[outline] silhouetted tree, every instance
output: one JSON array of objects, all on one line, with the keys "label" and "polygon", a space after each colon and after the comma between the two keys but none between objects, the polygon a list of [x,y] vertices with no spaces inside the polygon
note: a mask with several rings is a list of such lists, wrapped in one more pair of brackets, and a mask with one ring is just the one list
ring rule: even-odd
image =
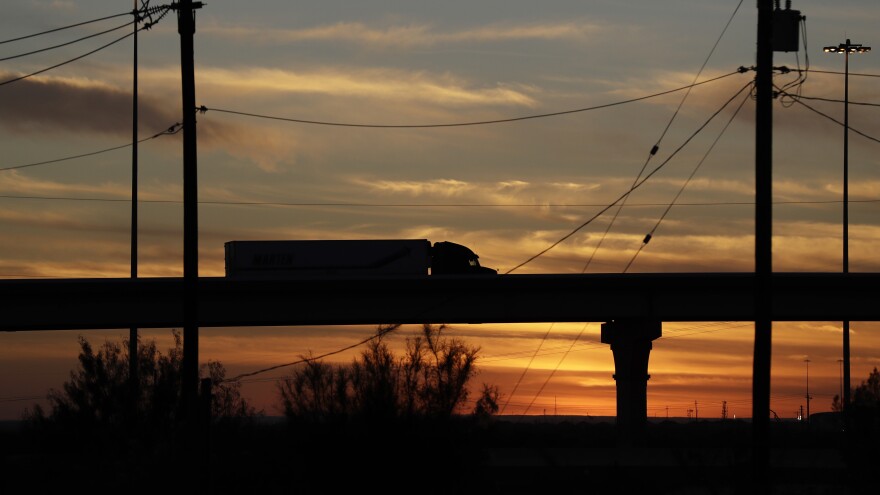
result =
[{"label": "silhouetted tree", "polygon": [[498,387],[495,385],[483,384],[483,388],[473,410],[473,415],[478,418],[482,419],[487,418],[495,414],[499,411],[499,403],[500,393]]},{"label": "silhouetted tree", "polygon": [[[84,434],[96,430],[110,430],[127,425],[133,418],[141,428],[153,431],[173,427],[179,417],[182,357],[182,344],[180,334],[173,330],[174,344],[165,355],[158,349],[154,340],[141,342],[138,347],[138,383],[137,413],[131,418],[131,389],[129,385],[128,342],[124,340],[120,343],[107,341],[96,350],[84,337],[79,338],[80,350],[78,368],[70,372],[70,377],[60,390],[51,389],[47,396],[50,406],[48,413],[38,405],[25,415],[34,425],[52,423],[58,427],[77,430]],[[213,361],[200,366],[200,375],[212,378],[212,415],[217,418],[241,418],[255,415],[255,410],[241,397],[238,383],[225,382],[225,369],[221,363]]]},{"label": "silhouetted tree", "polygon": [[880,371],[875,367],[869,375],[868,379],[855,388],[853,395],[853,404],[865,408],[876,409],[880,408]]},{"label": "silhouetted tree", "polygon": [[[468,385],[477,372],[475,365],[480,348],[470,346],[456,338],[447,338],[443,333],[445,326],[434,326],[425,324],[420,335],[407,339],[403,358],[397,359],[380,337],[370,342],[362,353],[348,366],[333,366],[309,360],[278,385],[285,416],[294,421],[308,420],[322,422],[341,418],[381,420],[427,418],[446,419],[461,411],[469,396]],[[473,413],[484,418],[498,412],[498,387],[485,385]],[[386,334],[390,327],[379,327],[379,336]]]},{"label": "silhouetted tree", "polygon": [[856,426],[863,430],[874,432],[880,432],[880,371],[875,367],[869,375],[867,380],[853,390],[852,401],[852,407],[853,417],[856,422]]},{"label": "silhouetted tree", "polygon": [[361,354],[360,358],[353,361],[349,368],[352,396],[350,401],[352,405],[351,411],[356,412],[358,416],[364,419],[384,421],[396,419],[400,414],[399,406],[400,396],[398,368],[393,354],[381,339],[371,341],[367,345],[367,349]]},{"label": "silhouetted tree", "polygon": [[218,361],[209,361],[200,366],[200,378],[210,378],[212,383],[211,394],[211,417],[222,421],[252,417],[258,414],[255,408],[240,395],[240,381],[226,381],[226,368]]},{"label": "silhouetted tree", "polygon": [[279,391],[281,398],[283,410],[288,418],[310,422],[336,422],[346,418],[351,410],[350,372],[347,367],[330,365],[314,360],[308,360],[303,366],[286,379],[279,383]]}]

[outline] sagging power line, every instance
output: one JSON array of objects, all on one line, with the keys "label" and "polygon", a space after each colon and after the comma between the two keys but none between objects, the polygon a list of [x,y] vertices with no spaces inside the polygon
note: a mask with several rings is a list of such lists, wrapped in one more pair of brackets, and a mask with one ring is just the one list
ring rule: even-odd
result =
[{"label": "sagging power line", "polygon": [[[741,6],[743,0],[740,0],[703,62],[700,68],[697,72],[690,88],[688,88],[654,145],[652,147],[643,165],[634,179],[632,185],[634,186],[642,176],[655,155],[660,150],[660,145],[686,102],[693,88],[693,86],[698,80],[711,58]],[[592,252],[580,273],[585,273],[591,264],[595,256],[599,250],[615,224],[623,208],[629,200],[628,196],[621,201]]]},{"label": "sagging power line", "polygon": [[303,124],[342,127],[391,129],[459,127],[498,124],[560,116],[602,109],[645,100],[689,89],[698,86],[721,80],[734,75],[746,73],[749,69],[741,66],[738,70],[693,84],[657,93],[610,103],[568,110],[510,118],[474,121],[445,123],[411,124],[387,124],[355,123],[300,119],[276,116],[203,106],[197,107],[201,113],[213,112],[224,113],[257,118]]},{"label": "sagging power line", "polygon": [[132,12],[125,12],[104,17],[81,22],[36,33],[0,41],[0,44],[5,44],[32,38],[65,30],[86,25],[120,17],[130,16]]},{"label": "sagging power line", "polygon": [[55,49],[67,46],[112,32],[123,28],[132,25],[134,20],[106,30],[63,43],[15,55],[0,58],[0,62],[11,60],[49,51]]},{"label": "sagging power line", "polygon": [[749,82],[740,89],[715,112],[693,133],[665,160],[638,182],[620,196],[612,203],[604,207],[597,213],[543,250],[510,269],[504,274],[509,274],[542,256],[569,238],[594,221],[627,197],[646,182],[669,163],[672,159],[718,115],[745,90],[751,87],[753,83]]},{"label": "sagging power line", "polygon": [[[104,149],[86,153],[54,159],[31,163],[0,168],[0,172],[33,167],[67,161],[96,155],[130,147],[133,143],[126,143],[126,144]],[[182,124],[178,121],[164,130],[142,139],[136,142],[141,143],[167,135],[173,135],[179,133],[182,128]]]},{"label": "sagging power line", "polygon": [[731,116],[718,135],[694,168],[691,173],[684,182],[672,200],[667,206],[652,228],[646,235],[642,243],[632,257],[622,272],[626,273],[635,261],[639,255],[652,239],[661,224],[697,173],[736,117],[750,96],[746,95]]},{"label": "sagging power line", "polygon": [[[793,99],[793,101],[803,106],[813,112],[841,126],[845,126],[844,123],[829,115],[803,102],[801,98],[797,96],[780,90],[780,94]],[[847,126],[849,130],[870,140],[875,142],[880,143],[880,139],[869,135],[850,126]]]},{"label": "sagging power line", "polygon": [[[221,109],[210,109],[203,106],[195,110],[203,112],[212,111],[217,112],[243,115],[260,118],[309,124],[350,127],[395,128],[427,128],[486,125],[560,116],[612,107],[648,99],[692,88],[701,85],[720,80],[733,75],[746,72],[748,68],[740,67],[737,71],[686,86],[649,95],[595,106],[549,113],[503,119],[441,124],[390,125],[359,124],[303,120],[233,111]],[[83,154],[52,160],[2,168],[0,171],[31,167],[90,156],[131,146],[131,143]],[[30,76],[23,76],[19,78],[0,83],[2,85]],[[164,131],[159,134],[167,134],[170,132]],[[126,37],[134,34],[130,32]],[[175,126],[181,126],[178,122]]]}]

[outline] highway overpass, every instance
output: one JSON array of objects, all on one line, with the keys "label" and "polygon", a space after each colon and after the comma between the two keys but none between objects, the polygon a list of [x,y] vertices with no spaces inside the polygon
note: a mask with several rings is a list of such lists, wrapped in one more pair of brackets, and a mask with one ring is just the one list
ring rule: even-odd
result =
[{"label": "highway overpass", "polygon": [[[325,325],[397,323],[476,323],[598,321],[634,318],[665,321],[754,321],[755,281],[753,273],[668,273],[656,274],[513,275],[485,276],[429,276],[382,278],[308,278],[261,281],[203,277],[199,281],[199,327],[215,327]],[[0,280],[0,331],[67,329],[154,328],[183,326],[183,278],[104,279]],[[777,273],[772,276],[774,321],[880,321],[880,273]]]}]

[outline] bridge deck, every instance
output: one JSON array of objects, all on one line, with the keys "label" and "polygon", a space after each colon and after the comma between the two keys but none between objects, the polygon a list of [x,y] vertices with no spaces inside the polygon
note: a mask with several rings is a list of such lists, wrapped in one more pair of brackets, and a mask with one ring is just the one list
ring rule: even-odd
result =
[{"label": "bridge deck", "polygon": [[[382,278],[325,278],[258,281],[205,278],[199,279],[200,327],[407,323],[482,323],[572,321],[606,321],[622,318],[649,318],[665,321],[754,321],[754,275],[750,273],[678,273],[672,274],[509,275],[503,276],[437,276]],[[108,279],[0,280],[0,331],[61,329],[144,328],[178,327],[183,325],[183,279],[177,278]],[[880,273],[778,273],[773,275],[773,318],[777,321],[880,321]]]}]

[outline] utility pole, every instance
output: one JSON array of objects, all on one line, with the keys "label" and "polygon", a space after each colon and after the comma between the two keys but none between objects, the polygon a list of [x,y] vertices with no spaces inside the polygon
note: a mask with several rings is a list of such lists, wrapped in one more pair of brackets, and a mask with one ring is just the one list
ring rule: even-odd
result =
[{"label": "utility pole", "polygon": [[769,425],[772,334],[771,278],[772,270],[772,126],[773,16],[773,0],[758,0],[757,57],[755,86],[756,96],[755,174],[756,188],[755,229],[755,337],[754,341],[752,421],[753,425],[753,461],[755,486],[769,494]]},{"label": "utility pole", "polygon": [[[138,208],[138,188],[137,184],[138,174],[138,36],[137,36],[140,17],[137,6],[137,0],[133,0],[133,90],[132,113],[132,181],[131,204],[131,244],[130,277],[134,280],[138,278],[137,254]],[[133,422],[136,417],[139,392],[138,361],[138,328],[134,326],[130,328],[129,343],[129,384],[131,396],[131,413]]]},{"label": "utility pole", "polygon": [[198,322],[198,214],[196,114],[194,71],[195,10],[202,7],[203,3],[190,0],[179,0],[176,5],[178,16],[178,30],[181,42],[181,69],[183,124],[183,184],[184,234],[183,257],[184,285],[183,307],[184,321],[182,377],[182,388],[181,399],[186,420],[193,430],[198,417]]}]

